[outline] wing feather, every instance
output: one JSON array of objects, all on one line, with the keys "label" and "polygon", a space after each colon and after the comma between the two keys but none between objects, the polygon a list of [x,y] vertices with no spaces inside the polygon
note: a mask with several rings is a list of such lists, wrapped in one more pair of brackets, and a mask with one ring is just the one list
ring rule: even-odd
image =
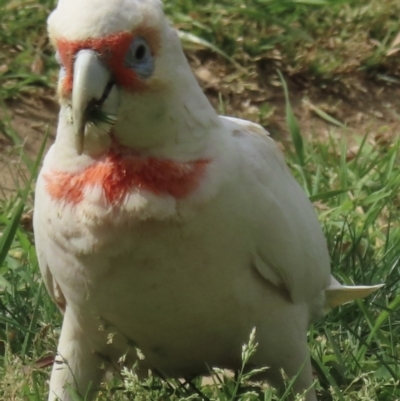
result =
[{"label": "wing feather", "polygon": [[317,294],[321,294],[330,284],[330,260],[326,242],[313,206],[302,189],[295,180],[287,167],[282,154],[275,143],[261,126],[243,120],[223,118],[230,130],[240,130],[241,135],[234,135],[241,173],[241,182],[246,183],[248,206],[244,212],[251,225],[251,237],[253,264],[261,275],[273,285],[286,289],[295,303],[314,299]]}]

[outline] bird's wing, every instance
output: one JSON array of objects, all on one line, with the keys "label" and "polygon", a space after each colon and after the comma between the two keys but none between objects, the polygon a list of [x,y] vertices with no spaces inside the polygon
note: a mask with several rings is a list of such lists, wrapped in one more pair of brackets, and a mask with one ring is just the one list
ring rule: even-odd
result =
[{"label": "bird's wing", "polygon": [[232,132],[232,141],[236,142],[234,146],[239,173],[237,178],[246,196],[247,204],[246,210],[242,210],[243,216],[251,226],[249,232],[253,265],[264,278],[277,287],[284,288],[294,302],[301,302],[313,298],[327,288],[330,282],[330,261],[326,243],[314,208],[302,189],[289,172],[282,154],[275,143],[261,126],[242,120],[223,117],[225,127]]},{"label": "bird's wing", "polygon": [[233,117],[223,116],[219,116],[224,120],[230,122],[244,130],[244,131],[252,134],[258,136],[265,137],[269,137],[269,133],[260,125],[249,121]]},{"label": "bird's wing", "polygon": [[63,313],[65,311],[66,303],[65,298],[58,284],[54,278],[50,270],[46,257],[46,249],[49,245],[49,241],[47,239],[45,230],[46,226],[45,221],[41,220],[46,218],[47,215],[46,210],[46,196],[41,184],[41,177],[39,177],[35,193],[34,225],[35,237],[35,245],[39,266],[43,279],[45,285],[48,292]]}]

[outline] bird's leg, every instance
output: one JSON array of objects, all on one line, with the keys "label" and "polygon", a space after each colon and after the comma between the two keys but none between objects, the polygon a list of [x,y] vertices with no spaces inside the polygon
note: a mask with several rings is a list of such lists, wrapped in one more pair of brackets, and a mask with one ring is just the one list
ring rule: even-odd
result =
[{"label": "bird's leg", "polygon": [[86,400],[90,400],[96,391],[99,385],[104,371],[101,368],[102,360],[93,350],[86,340],[86,337],[80,327],[73,314],[67,307],[65,314],[58,346],[57,355],[54,363],[50,381],[50,389],[48,401],[71,401],[75,400],[74,393],[77,393]]},{"label": "bird's leg", "polygon": [[287,330],[282,332],[280,337],[270,337],[264,342],[260,341],[259,348],[254,358],[257,365],[270,367],[261,375],[274,386],[284,392],[286,388],[284,379],[282,375],[282,369],[285,376],[290,379],[295,378],[292,387],[292,394],[302,394],[306,391],[305,401],[317,401],[316,395],[313,386],[313,380],[311,363],[306,335],[298,332],[294,327],[293,330]]},{"label": "bird's leg", "polygon": [[[296,370],[296,363],[291,366],[285,366],[283,369],[285,377],[286,375],[290,379],[297,377],[292,386],[291,396],[290,394],[288,400],[294,400],[294,394],[303,394],[307,390],[305,397],[305,401],[317,401],[316,395],[312,385],[313,384],[311,370],[311,365],[308,360]],[[271,367],[265,375],[269,383],[270,383],[275,387],[279,389],[282,394],[285,392],[286,388],[284,380],[282,376],[282,371],[278,368]]]},{"label": "bird's leg", "polygon": [[293,366],[286,366],[284,370],[289,377],[289,378],[296,377],[296,379],[293,384],[293,393],[303,393],[307,390],[305,394],[305,401],[317,401],[316,394],[313,385],[313,380],[311,363],[310,358],[308,355],[308,349],[306,358],[301,366],[294,364]]},{"label": "bird's leg", "polygon": [[[271,385],[277,389],[281,396],[285,395],[285,400],[292,401],[296,399],[295,394],[302,394],[304,398],[300,398],[305,401],[318,401],[314,390],[310,367],[310,363],[307,361],[296,370],[296,364],[294,363],[290,366],[282,367],[282,365],[269,364],[265,372],[252,376],[251,380],[258,381],[266,381]],[[296,378],[293,384],[291,385],[289,394],[285,394],[288,388],[287,381],[283,378],[287,378],[289,381]],[[260,366],[266,366],[265,364]],[[237,381],[236,377],[234,381]]]}]

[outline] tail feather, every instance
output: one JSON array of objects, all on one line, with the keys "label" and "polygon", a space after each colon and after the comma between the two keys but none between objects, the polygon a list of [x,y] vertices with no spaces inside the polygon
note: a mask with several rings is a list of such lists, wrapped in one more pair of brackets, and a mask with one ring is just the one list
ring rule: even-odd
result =
[{"label": "tail feather", "polygon": [[331,277],[331,282],[329,287],[325,291],[325,310],[329,310],[333,308],[352,301],[366,297],[384,286],[384,284],[382,284],[371,286],[344,286],[340,284],[337,280]]}]

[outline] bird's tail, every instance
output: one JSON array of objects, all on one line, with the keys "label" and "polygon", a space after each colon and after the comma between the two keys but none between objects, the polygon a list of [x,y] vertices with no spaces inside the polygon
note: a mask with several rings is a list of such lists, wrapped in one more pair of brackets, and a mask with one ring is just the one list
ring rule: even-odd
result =
[{"label": "bird's tail", "polygon": [[325,291],[325,310],[329,310],[333,308],[354,300],[363,298],[371,294],[384,286],[384,284],[382,284],[371,286],[344,286],[339,283],[336,279],[331,276],[331,280],[330,285]]}]

